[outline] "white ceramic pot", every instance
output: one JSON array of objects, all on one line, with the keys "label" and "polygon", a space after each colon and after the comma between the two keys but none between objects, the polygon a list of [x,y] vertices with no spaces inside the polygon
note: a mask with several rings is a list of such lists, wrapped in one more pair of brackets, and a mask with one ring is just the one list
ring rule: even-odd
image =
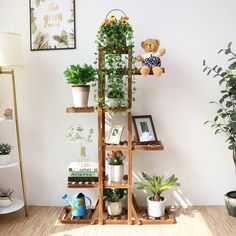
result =
[{"label": "white ceramic pot", "polygon": [[0,197],[0,207],[7,207],[11,205],[12,204],[12,200],[8,197]]},{"label": "white ceramic pot", "polygon": [[116,216],[121,214],[122,212],[122,203],[121,201],[115,202],[111,202],[107,201],[107,210],[109,215]]},{"label": "white ceramic pot", "polygon": [[10,159],[11,155],[9,154],[7,155],[0,155],[0,165],[6,165],[10,163],[11,161],[11,157]]},{"label": "white ceramic pot", "polygon": [[121,182],[123,180],[124,174],[124,165],[108,165],[108,183],[115,182]]},{"label": "white ceramic pot", "polygon": [[162,199],[164,200],[158,201],[154,201],[150,199],[153,199],[153,196],[150,196],[148,197],[147,198],[148,214],[149,216],[154,217],[160,217],[164,216],[165,212],[165,206],[166,198]]},{"label": "white ceramic pot", "polygon": [[72,93],[74,105],[74,107],[86,107],[88,106],[88,102],[90,87],[89,85],[79,86],[81,85],[73,85],[72,88]]}]

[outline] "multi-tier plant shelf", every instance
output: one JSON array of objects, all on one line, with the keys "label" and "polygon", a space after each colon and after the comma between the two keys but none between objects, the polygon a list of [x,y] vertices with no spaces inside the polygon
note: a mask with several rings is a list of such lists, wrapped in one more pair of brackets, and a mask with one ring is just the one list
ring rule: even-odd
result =
[{"label": "multi-tier plant shelf", "polygon": [[[103,104],[98,104],[96,111],[93,107],[79,108],[70,107],[65,110],[69,113],[79,113],[83,112],[87,113],[94,112],[98,112],[98,156],[99,178],[98,183],[92,182],[69,183],[68,188],[98,188],[98,201],[96,204],[95,208],[90,210],[85,218],[80,218],[72,219],[70,207],[65,207],[62,212],[59,220],[63,223],[94,224],[130,224],[128,225],[137,224],[173,224],[175,220],[171,212],[168,208],[164,217],[158,218],[149,218],[146,210],[139,208],[132,193],[132,167],[133,151],[159,151],[164,149],[163,145],[159,140],[156,144],[150,145],[140,145],[132,140],[132,114],[131,110],[132,106],[132,79],[133,73],[140,75],[139,70],[132,71],[132,48],[127,47],[125,51],[128,55],[128,68],[127,72],[128,78],[128,107],[120,107],[114,108],[106,107],[104,108]],[[105,139],[105,112],[127,112],[128,135],[127,140],[123,145],[114,145],[106,144]],[[115,151],[117,150],[127,151],[128,161],[128,172],[122,183],[116,183],[108,184],[105,175],[105,151]],[[105,209],[104,205],[103,192],[107,188],[125,188],[128,190],[127,209],[123,209],[122,214],[118,216],[109,216]],[[103,49],[99,49],[98,56],[98,99],[105,97],[103,87],[104,89],[105,78],[101,78],[102,74],[101,71],[106,71],[102,64],[104,53]]]}]

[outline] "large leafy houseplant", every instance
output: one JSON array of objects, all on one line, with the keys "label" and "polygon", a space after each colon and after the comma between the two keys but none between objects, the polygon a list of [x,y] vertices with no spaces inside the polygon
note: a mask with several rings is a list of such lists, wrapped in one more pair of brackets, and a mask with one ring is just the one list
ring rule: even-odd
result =
[{"label": "large leafy houseplant", "polygon": [[[96,43],[98,49],[102,48],[102,67],[107,70],[100,70],[100,78],[106,82],[98,89],[102,89],[104,91],[104,95],[99,102],[96,93],[95,96],[95,100],[97,105],[99,103],[106,107],[106,101],[108,106],[115,107],[127,107],[128,103],[127,90],[127,56],[123,55],[126,53],[125,48],[128,47],[133,51],[134,44],[133,41],[133,30],[128,17],[120,10],[116,9],[124,14],[124,16],[122,16],[118,19],[114,14],[110,14],[114,11],[113,10],[108,13],[103,23],[101,24],[97,34],[97,38]],[[132,56],[132,65],[135,61]],[[98,59],[97,57],[96,63],[98,63]],[[107,75],[107,81],[105,78]],[[133,87],[133,92],[135,89]]]},{"label": "large leafy houseplant", "polygon": [[[221,88],[221,93],[222,95],[218,102],[210,102],[217,105],[218,107],[215,117],[213,121],[207,121],[204,123],[210,123],[211,127],[215,128],[215,134],[221,133],[225,133],[227,136],[226,142],[228,142],[228,149],[233,151],[233,158],[235,169],[236,167],[236,56],[235,52],[233,52],[231,47],[232,43],[229,43],[226,49],[222,49],[217,53],[224,53],[228,58],[227,60],[229,63],[228,67],[225,69],[217,65],[211,67],[206,64],[205,60],[203,61],[204,71],[207,75],[217,79]],[[225,196],[225,201],[229,215],[236,217],[236,191],[229,191]]]}]

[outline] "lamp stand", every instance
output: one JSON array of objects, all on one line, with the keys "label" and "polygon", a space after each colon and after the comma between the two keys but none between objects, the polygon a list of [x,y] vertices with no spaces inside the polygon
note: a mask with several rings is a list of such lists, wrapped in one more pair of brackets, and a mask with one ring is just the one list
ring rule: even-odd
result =
[{"label": "lamp stand", "polygon": [[21,177],[22,190],[23,192],[24,204],[25,216],[28,216],[27,203],[26,193],[25,182],[23,166],[22,155],[21,145],[20,132],[18,118],[17,102],[16,93],[15,79],[14,70],[5,71],[4,72],[0,66],[0,75],[2,74],[7,75],[11,75],[12,79],[13,97],[14,108],[15,116],[15,121],[17,140],[17,144],[19,157],[19,161]]}]

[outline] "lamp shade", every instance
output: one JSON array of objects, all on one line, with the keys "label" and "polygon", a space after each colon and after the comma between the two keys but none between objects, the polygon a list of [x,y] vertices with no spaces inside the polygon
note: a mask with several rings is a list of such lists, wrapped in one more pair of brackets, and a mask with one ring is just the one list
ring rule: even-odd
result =
[{"label": "lamp shade", "polygon": [[22,50],[21,39],[20,34],[14,33],[5,32],[3,33],[0,32],[0,67],[5,68],[22,68],[23,66]]}]

